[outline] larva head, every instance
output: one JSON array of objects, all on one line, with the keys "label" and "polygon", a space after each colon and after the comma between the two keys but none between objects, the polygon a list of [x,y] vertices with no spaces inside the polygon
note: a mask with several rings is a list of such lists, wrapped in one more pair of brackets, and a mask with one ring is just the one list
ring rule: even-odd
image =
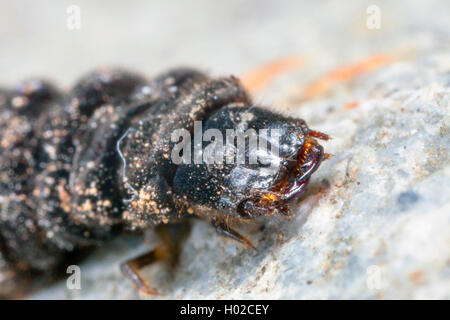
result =
[{"label": "larva head", "polygon": [[213,209],[219,214],[244,219],[260,216],[268,216],[278,213],[288,215],[288,204],[304,192],[311,175],[319,166],[324,157],[323,148],[314,137],[329,139],[326,135],[310,130],[303,120],[282,116],[254,106],[230,105],[220,109],[203,124],[202,133],[203,141],[201,147],[191,144],[192,152],[191,163],[179,165],[175,175],[173,186],[176,195],[188,203],[199,208]]}]

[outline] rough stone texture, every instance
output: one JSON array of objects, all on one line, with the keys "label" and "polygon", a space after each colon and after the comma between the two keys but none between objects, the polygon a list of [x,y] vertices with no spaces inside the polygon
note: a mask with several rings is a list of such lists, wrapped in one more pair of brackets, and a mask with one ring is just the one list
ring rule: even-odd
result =
[{"label": "rough stone texture", "polygon": [[[83,70],[99,64],[121,63],[149,74],[168,66],[186,63],[210,70],[215,74],[242,73],[271,59],[300,54],[306,59],[301,68],[277,78],[255,96],[256,100],[279,110],[305,119],[312,128],[331,134],[335,138],[324,144],[327,151],[336,156],[326,161],[314,175],[306,196],[296,207],[297,214],[290,222],[278,217],[242,227],[252,238],[259,251],[255,252],[220,238],[208,224],[195,220],[191,235],[186,242],[177,271],[169,275],[163,265],[155,265],[145,270],[145,277],[162,293],[154,299],[198,299],[280,298],[295,299],[320,298],[450,298],[450,26],[448,1],[412,1],[407,8],[398,3],[379,1],[382,17],[381,30],[368,30],[365,25],[367,5],[374,3],[330,1],[323,6],[295,1],[283,2],[203,2],[191,7],[184,3],[163,4],[140,2],[126,9],[114,3],[106,10],[80,0],[85,22],[79,32],[43,26],[35,31],[38,38],[56,40],[49,46],[36,49],[32,56],[22,51],[33,45],[30,21],[10,22],[18,38],[0,54],[1,81],[5,83],[37,73],[47,74],[67,85]],[[150,233],[149,246],[133,238],[119,239],[95,251],[81,264],[82,290],[67,290],[64,281],[40,291],[32,298],[123,299],[140,297],[131,284],[120,276],[118,263],[153,246]],[[373,70],[349,78],[330,75],[331,70],[363,60],[377,52],[393,57],[393,61]],[[324,88],[316,95],[307,94],[311,84],[327,75]],[[42,9],[48,16],[66,8],[55,3],[52,9]],[[69,64],[63,53],[76,56]],[[45,56],[51,48],[53,60]],[[108,26],[102,29],[98,26],[102,21]],[[43,17],[33,17],[37,24]],[[3,36],[10,40],[14,37],[9,34]]]}]

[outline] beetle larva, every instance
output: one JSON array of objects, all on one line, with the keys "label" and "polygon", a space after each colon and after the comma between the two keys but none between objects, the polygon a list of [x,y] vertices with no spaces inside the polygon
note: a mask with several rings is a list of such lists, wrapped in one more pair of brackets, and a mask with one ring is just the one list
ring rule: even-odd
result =
[{"label": "beetle larva", "polygon": [[[232,229],[227,223],[232,220],[244,221],[260,216],[289,215],[288,204],[303,193],[312,173],[317,169],[324,157],[324,151],[315,138],[328,139],[326,135],[309,129],[304,121],[276,114],[253,104],[238,79],[231,77],[215,79],[192,69],[174,69],[150,81],[136,74],[120,70],[98,70],[81,79],[69,93],[63,93],[48,82],[36,79],[23,82],[13,90],[0,90],[0,136],[1,140],[0,171],[0,296],[11,296],[28,275],[49,272],[62,263],[67,253],[86,246],[97,245],[123,232],[136,232],[156,226],[177,223],[187,216],[196,216],[210,221],[220,233],[252,246],[249,240]],[[267,164],[242,162],[218,163],[173,163],[171,156],[176,143],[171,135],[177,128],[193,133],[196,120],[203,122],[203,133],[212,128],[225,136],[229,128],[238,133],[250,130],[278,130],[277,154],[265,154],[275,160],[275,166],[268,168]],[[150,253],[121,265],[123,272],[132,278],[140,290],[154,292],[137,272],[140,267],[157,259]],[[243,155],[245,160],[252,156],[253,151],[245,147]],[[200,142],[204,151],[212,141],[204,141]],[[191,157],[201,156],[194,147]]]}]

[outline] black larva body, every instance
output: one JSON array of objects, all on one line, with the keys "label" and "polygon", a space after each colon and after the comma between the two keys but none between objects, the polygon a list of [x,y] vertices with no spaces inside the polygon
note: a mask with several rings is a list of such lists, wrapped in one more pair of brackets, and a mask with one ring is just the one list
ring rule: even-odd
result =
[{"label": "black larva body", "polygon": [[[171,134],[175,129],[184,128],[191,132],[196,119],[224,123],[238,121],[241,113],[251,114],[254,119],[247,121],[247,126],[267,127],[270,122],[278,123],[288,138],[293,133],[296,137],[284,143],[290,148],[281,149],[280,158],[289,160],[303,144],[307,129],[303,121],[284,117],[253,107],[246,92],[235,78],[211,79],[199,72],[187,69],[177,69],[164,74],[151,81],[131,73],[115,70],[95,71],[84,78],[67,94],[60,93],[53,85],[41,80],[27,81],[12,90],[0,91],[0,273],[0,296],[10,294],[17,285],[20,277],[27,273],[53,270],[63,261],[65,254],[83,246],[99,244],[125,230],[141,230],[158,224],[178,221],[185,214],[205,215],[205,208],[227,215],[233,216],[237,206],[252,191],[234,184],[228,177],[234,166],[212,168],[195,165],[175,166],[170,159],[172,147]],[[284,174],[281,170],[265,180],[274,183]],[[228,195],[225,201],[221,201],[220,193],[225,191]],[[288,164],[279,166],[285,170]]]}]

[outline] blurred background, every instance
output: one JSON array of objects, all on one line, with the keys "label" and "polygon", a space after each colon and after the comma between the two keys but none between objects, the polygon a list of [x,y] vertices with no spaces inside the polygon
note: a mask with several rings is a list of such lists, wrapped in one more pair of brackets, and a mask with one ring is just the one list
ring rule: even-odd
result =
[{"label": "blurred background", "polygon": [[[289,222],[275,219],[263,222],[264,226],[248,226],[248,232],[259,251],[254,252],[218,237],[208,224],[196,221],[190,238],[186,242],[177,272],[169,275],[161,267],[148,269],[145,278],[163,294],[149,298],[266,299],[297,299],[301,298],[340,299],[450,298],[450,0],[370,1],[229,0],[225,1],[94,1],[80,0],[12,1],[0,0],[0,86],[11,86],[25,78],[41,76],[51,79],[64,89],[69,89],[81,75],[100,66],[120,66],[137,71],[148,77],[175,66],[189,65],[216,75],[243,75],[257,101],[305,119],[310,126],[333,136],[333,140],[325,143],[325,149],[336,156],[323,163],[312,179],[307,193],[296,209],[296,217]],[[34,298],[101,299],[121,299],[142,298],[131,284],[122,277],[118,268],[119,263],[146,251],[152,243],[143,244],[139,239],[120,239],[99,249],[82,263],[82,290],[67,290],[64,280],[39,292]],[[265,83],[257,83],[267,75],[276,77]]]}]

